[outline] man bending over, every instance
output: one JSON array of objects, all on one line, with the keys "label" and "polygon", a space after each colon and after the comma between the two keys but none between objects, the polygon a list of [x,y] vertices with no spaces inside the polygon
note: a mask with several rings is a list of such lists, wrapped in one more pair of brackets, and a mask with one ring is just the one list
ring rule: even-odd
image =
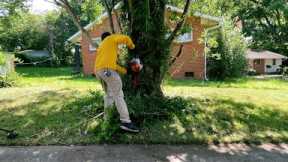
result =
[{"label": "man bending over", "polygon": [[104,32],[101,36],[102,41],[98,47],[95,65],[96,76],[101,80],[102,87],[105,92],[104,101],[104,108],[106,109],[112,107],[113,103],[115,103],[117,110],[120,115],[121,124],[120,128],[126,131],[133,132],[139,132],[139,131],[130,120],[129,114],[122,89],[122,82],[119,73],[126,74],[127,70],[123,67],[119,66],[117,63],[118,53],[117,55],[118,49],[118,45],[122,44],[126,44],[129,49],[134,49],[135,46],[130,37],[125,35],[116,34],[112,34],[108,32]]}]

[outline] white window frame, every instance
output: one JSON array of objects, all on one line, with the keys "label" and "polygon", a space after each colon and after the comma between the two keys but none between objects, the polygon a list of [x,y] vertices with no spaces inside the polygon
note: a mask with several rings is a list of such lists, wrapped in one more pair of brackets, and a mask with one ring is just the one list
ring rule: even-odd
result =
[{"label": "white window frame", "polygon": [[[191,29],[191,32],[189,32],[179,35],[176,39],[175,37],[175,42],[179,43],[183,43],[192,42],[193,40],[193,29]],[[184,40],[180,39],[186,35],[189,34],[189,38],[187,39],[182,39]]]},{"label": "white window frame", "polygon": [[101,38],[99,37],[95,37],[97,38],[92,38],[92,41],[96,43],[96,47],[93,47],[90,43],[89,46],[89,51],[92,52],[96,51],[98,47],[101,42]]}]

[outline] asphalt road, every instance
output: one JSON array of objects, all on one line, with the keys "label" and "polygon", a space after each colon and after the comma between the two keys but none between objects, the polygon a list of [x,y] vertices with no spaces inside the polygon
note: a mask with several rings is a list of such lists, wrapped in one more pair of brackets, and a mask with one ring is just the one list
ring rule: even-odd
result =
[{"label": "asphalt road", "polygon": [[211,145],[207,146],[197,145],[102,145],[80,146],[37,146],[29,147],[25,146],[21,147],[0,147],[0,162],[251,162],[288,162],[288,144],[281,144],[277,145],[271,144],[265,144],[258,146],[248,146],[244,144],[232,144],[228,145]]}]

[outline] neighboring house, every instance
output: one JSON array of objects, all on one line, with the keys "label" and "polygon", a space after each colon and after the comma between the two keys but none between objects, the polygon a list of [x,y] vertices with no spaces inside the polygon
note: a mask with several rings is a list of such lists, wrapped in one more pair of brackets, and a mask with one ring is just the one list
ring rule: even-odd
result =
[{"label": "neighboring house", "polygon": [[265,50],[261,51],[257,51],[249,49],[247,52],[246,59],[247,57],[249,69],[253,69],[255,70],[257,74],[263,74],[276,73],[280,70],[283,60],[287,58],[288,57],[269,51]]},{"label": "neighboring house", "polygon": [[3,76],[4,74],[4,76],[10,73],[10,72],[14,72],[15,68],[14,61],[14,55],[8,54],[10,55],[5,55],[6,63],[4,65],[0,65],[0,76]]},{"label": "neighboring house", "polygon": [[[180,56],[176,60],[169,70],[172,78],[179,79],[187,78],[204,79],[206,78],[206,64],[205,47],[205,43],[200,41],[205,32],[220,26],[221,19],[220,18],[202,14],[200,13],[195,13],[194,15],[188,17],[185,25],[189,27],[189,32],[185,33],[177,38],[173,43],[171,49],[171,57],[176,56],[178,53],[180,45],[183,45],[182,52]],[[93,74],[94,63],[97,56],[96,49],[91,46],[86,39],[82,39],[81,32],[78,32],[67,40],[68,43],[80,44],[81,46],[83,65],[83,71],[85,75]],[[84,28],[89,31],[95,43],[99,44],[101,40],[100,37],[102,33],[106,31],[110,31],[109,21],[107,13],[105,13],[96,21],[91,23]],[[181,14],[184,10],[171,6],[166,5],[166,16],[172,13]],[[119,4],[115,7],[117,11],[119,11],[120,5]],[[115,16],[113,15],[114,24],[117,24]],[[120,27],[116,26],[117,33],[119,33],[119,28]]]}]

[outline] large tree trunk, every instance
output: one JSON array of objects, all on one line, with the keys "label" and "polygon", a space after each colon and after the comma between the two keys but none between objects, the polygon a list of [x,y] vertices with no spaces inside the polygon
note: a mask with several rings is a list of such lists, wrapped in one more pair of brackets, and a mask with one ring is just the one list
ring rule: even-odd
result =
[{"label": "large tree trunk", "polygon": [[161,84],[166,73],[168,69],[170,60],[170,46],[173,40],[178,34],[179,31],[184,23],[189,7],[191,3],[191,0],[186,0],[186,5],[185,5],[183,14],[181,16],[180,21],[176,25],[175,29],[173,30],[168,38],[166,38],[167,30],[165,26],[165,7],[168,0],[124,0],[124,9],[128,15],[128,31],[136,45],[136,49],[129,52],[128,62],[132,57],[139,57],[145,66],[140,74],[140,86],[136,89],[132,87],[131,78],[126,79],[125,86],[128,93],[130,92],[135,93],[142,95],[155,96],[164,96],[161,88]]},{"label": "large tree trunk", "polygon": [[125,83],[126,90],[129,92],[135,93],[143,95],[163,96],[161,85],[163,77],[167,70],[167,61],[169,57],[169,45],[165,37],[166,32],[165,28],[164,19],[166,0],[142,0],[140,1],[130,1],[132,4],[129,5],[127,0],[125,5],[129,11],[130,34],[132,38],[136,45],[136,50],[130,51],[129,55],[128,60],[135,56],[140,58],[144,66],[144,67],[140,75],[140,86],[136,89],[132,88],[131,78],[128,78]]}]

